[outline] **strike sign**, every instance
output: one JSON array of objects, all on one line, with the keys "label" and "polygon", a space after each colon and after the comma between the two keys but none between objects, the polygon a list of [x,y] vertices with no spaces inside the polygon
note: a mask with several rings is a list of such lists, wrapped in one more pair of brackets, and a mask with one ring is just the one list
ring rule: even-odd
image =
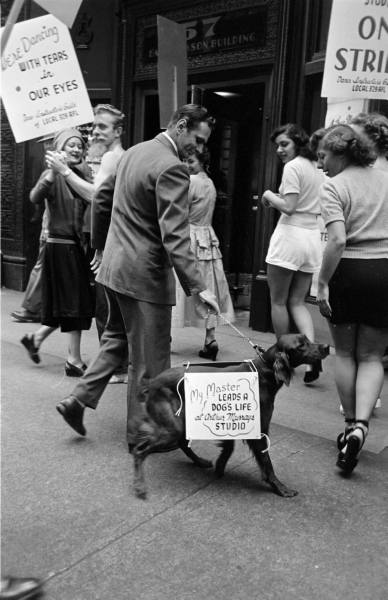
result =
[{"label": "strike sign", "polygon": [[258,372],[225,372],[212,373],[186,372],[184,377],[186,422],[186,439],[257,439],[261,437]]},{"label": "strike sign", "polygon": [[17,23],[13,28],[1,60],[2,70],[2,99],[16,142],[21,142],[49,134],[64,128],[76,126],[93,121],[93,112],[68,28],[52,14]]},{"label": "strike sign", "polygon": [[388,0],[333,0],[326,54],[322,91],[321,95],[325,97],[344,98],[388,99]]}]

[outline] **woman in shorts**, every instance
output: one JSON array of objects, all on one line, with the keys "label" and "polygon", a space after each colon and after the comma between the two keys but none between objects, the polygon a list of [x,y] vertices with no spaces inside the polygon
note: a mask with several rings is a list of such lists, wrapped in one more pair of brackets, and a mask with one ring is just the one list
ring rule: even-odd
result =
[{"label": "woman in shorts", "polygon": [[338,436],[337,443],[339,451],[336,465],[348,475],[354,469],[369,429],[369,420],[382,385],[384,374],[382,359],[388,340],[388,172],[372,167],[376,156],[370,141],[347,125],[340,125],[330,130],[323,139],[320,148],[324,170],[330,179],[322,186],[321,195],[322,212],[328,235],[328,239],[318,280],[318,291],[317,298],[322,315],[328,319],[334,342],[336,353],[335,379],[340,399],[345,413],[345,431]]},{"label": "woman in shorts", "polygon": [[[309,146],[309,138],[306,132],[296,124],[286,124],[276,129],[271,135],[271,139],[276,145],[278,158],[285,164],[278,194],[268,190],[263,193],[262,202],[264,206],[278,209],[281,214],[274,232],[271,238],[266,258],[268,283],[270,292],[272,324],[277,337],[290,332],[291,317],[298,330],[314,342],[314,332],[313,321],[305,303],[311,285],[313,273],[319,271],[321,260],[321,248],[319,218],[320,214],[319,189],[324,180],[323,172],[318,170],[314,155]],[[322,366],[318,363],[313,366],[308,366],[304,378],[305,383],[310,383],[318,378]]]}]

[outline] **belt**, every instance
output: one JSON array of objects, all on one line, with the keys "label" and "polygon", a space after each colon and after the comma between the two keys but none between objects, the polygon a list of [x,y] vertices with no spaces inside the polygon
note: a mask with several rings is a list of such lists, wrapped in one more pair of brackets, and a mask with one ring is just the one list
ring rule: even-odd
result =
[{"label": "belt", "polygon": [[49,237],[46,239],[46,243],[50,243],[67,244],[71,244],[76,245],[77,243],[74,239],[70,239],[58,238]]}]

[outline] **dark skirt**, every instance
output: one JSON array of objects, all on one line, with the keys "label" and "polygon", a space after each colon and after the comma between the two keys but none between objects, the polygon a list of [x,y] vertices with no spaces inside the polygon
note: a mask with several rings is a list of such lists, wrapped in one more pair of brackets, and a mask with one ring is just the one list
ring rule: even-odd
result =
[{"label": "dark skirt", "polygon": [[329,300],[332,310],[332,316],[330,320],[333,324],[359,323],[378,328],[388,327],[388,259],[346,259],[341,259],[329,283]]},{"label": "dark skirt", "polygon": [[80,244],[67,244],[46,242],[43,261],[42,282],[42,324],[54,327],[61,327],[62,332],[90,329],[92,318],[94,314],[94,300],[89,278],[89,265]]}]

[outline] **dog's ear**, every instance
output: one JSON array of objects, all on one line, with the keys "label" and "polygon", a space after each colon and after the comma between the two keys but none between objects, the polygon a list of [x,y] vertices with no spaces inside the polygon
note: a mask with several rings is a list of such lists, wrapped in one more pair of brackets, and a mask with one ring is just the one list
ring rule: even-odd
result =
[{"label": "dog's ear", "polygon": [[278,384],[282,384],[283,383],[289,386],[292,374],[292,368],[291,368],[287,354],[284,352],[276,352],[275,359],[273,365],[274,372],[275,378]]}]

